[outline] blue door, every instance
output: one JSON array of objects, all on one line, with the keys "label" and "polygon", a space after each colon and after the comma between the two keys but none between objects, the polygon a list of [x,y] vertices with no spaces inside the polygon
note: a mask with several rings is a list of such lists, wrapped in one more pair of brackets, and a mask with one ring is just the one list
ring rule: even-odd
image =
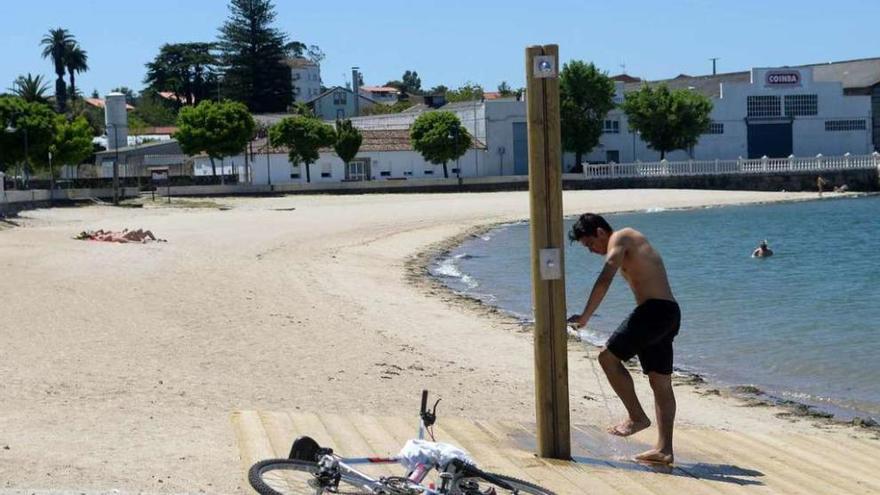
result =
[{"label": "blue door", "polygon": [[792,125],[790,121],[783,123],[749,123],[747,132],[748,136],[748,158],[752,159],[766,156],[770,158],[785,158],[792,154]]},{"label": "blue door", "polygon": [[527,123],[513,123],[513,143],[514,175],[528,175],[528,142]]}]

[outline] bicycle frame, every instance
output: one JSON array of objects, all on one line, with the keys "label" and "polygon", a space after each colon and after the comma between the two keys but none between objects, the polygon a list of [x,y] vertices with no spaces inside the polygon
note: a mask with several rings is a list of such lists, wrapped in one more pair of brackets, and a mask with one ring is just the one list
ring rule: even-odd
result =
[{"label": "bicycle frame", "polygon": [[[363,484],[371,488],[383,488],[381,481],[358,471],[349,466],[369,464],[396,464],[400,462],[401,458],[397,456],[387,457],[359,457],[345,458],[332,453],[323,455],[318,462],[323,468],[326,464],[328,469],[336,469],[349,476],[360,479]],[[441,474],[441,478],[451,479],[454,472],[449,472],[434,465],[420,465],[407,475],[406,479],[423,490],[423,495],[444,495],[445,491],[438,491],[431,487],[421,484],[432,470],[437,469]],[[431,411],[427,407],[428,390],[423,390],[422,392],[418,433],[418,440],[424,440],[425,433],[436,421],[436,409],[439,399],[435,403]]]}]

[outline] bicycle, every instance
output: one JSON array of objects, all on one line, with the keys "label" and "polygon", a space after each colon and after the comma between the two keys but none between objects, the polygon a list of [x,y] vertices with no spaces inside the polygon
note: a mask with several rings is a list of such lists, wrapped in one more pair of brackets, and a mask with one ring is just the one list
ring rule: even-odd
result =
[{"label": "bicycle", "polygon": [[[288,459],[269,459],[258,462],[251,467],[248,474],[249,484],[262,495],[310,494],[381,495],[501,495],[505,494],[556,495],[552,491],[522,480],[481,470],[474,465],[464,452],[450,445],[424,441],[426,431],[434,441],[432,425],[437,421],[436,411],[440,398],[435,402],[432,409],[427,409],[428,391],[423,389],[419,417],[418,441],[408,441],[403,450],[422,447],[432,453],[412,456],[345,458],[338,455],[331,448],[322,447],[313,439],[307,436],[299,437],[294,441]],[[354,466],[362,464],[395,464],[405,462],[409,464],[407,476],[391,476],[374,478],[357,470]],[[430,472],[437,470],[437,482],[426,482]]]}]

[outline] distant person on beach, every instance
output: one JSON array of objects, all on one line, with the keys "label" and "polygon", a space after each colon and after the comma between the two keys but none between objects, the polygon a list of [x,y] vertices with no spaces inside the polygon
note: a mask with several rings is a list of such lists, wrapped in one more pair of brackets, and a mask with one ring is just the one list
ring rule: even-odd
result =
[{"label": "distant person on beach", "polygon": [[768,257],[773,255],[773,250],[769,249],[766,239],[760,243],[760,245],[752,252],[752,257]]},{"label": "distant person on beach", "polygon": [[817,178],[817,186],[819,197],[822,197],[823,189],[828,183],[828,181],[819,175]]},{"label": "distant person on beach", "polygon": [[605,264],[592,289],[583,313],[569,318],[569,323],[579,328],[585,327],[603,299],[618,269],[633,291],[637,306],[615,331],[599,354],[598,359],[612,387],[623,403],[629,417],[616,425],[610,426],[607,431],[614,435],[626,437],[649,427],[652,423],[643,409],[635,392],[633,380],[623,363],[637,355],[654,393],[658,435],[655,448],[635,456],[638,461],[671,464],[673,460],[673,430],[676,406],[671,379],[673,368],[673,341],[680,327],[680,309],[672,293],[662,259],[643,234],[631,228],[614,231],[604,218],[598,215],[587,213],[579,218],[569,233],[569,240],[580,243],[591,252],[605,257]]}]

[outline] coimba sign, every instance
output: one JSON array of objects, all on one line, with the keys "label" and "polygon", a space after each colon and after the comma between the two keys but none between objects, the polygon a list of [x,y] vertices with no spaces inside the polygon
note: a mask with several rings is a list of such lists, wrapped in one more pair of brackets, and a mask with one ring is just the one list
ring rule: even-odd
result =
[{"label": "coimba sign", "polygon": [[765,78],[765,85],[778,87],[781,86],[799,86],[801,83],[801,77],[799,71],[771,71],[766,73]]}]

